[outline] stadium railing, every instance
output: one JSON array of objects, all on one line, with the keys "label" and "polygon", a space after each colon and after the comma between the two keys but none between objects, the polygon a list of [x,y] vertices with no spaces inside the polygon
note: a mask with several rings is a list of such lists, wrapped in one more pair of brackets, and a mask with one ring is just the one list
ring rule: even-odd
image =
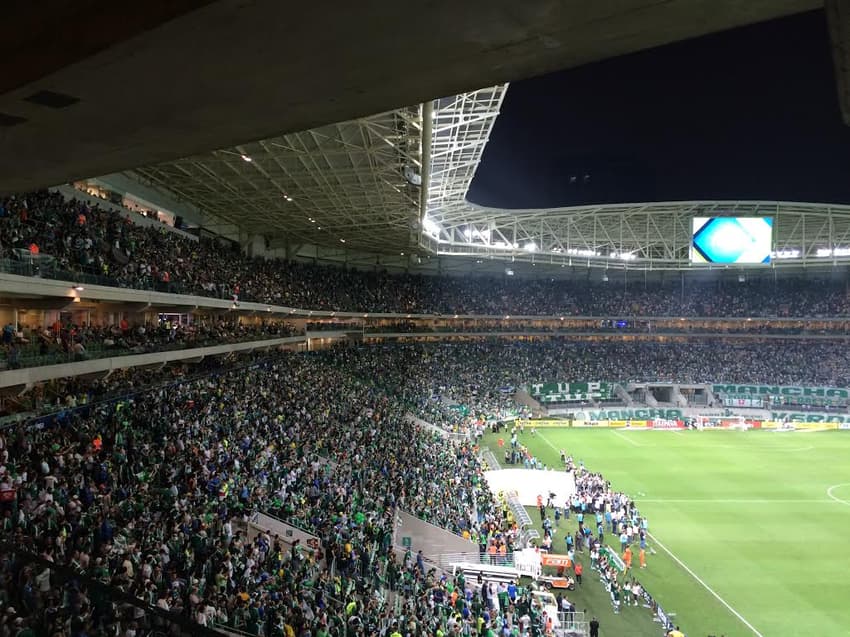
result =
[{"label": "stadium railing", "polygon": [[94,408],[103,407],[134,399],[136,397],[157,388],[165,389],[181,384],[213,376],[231,371],[263,365],[272,360],[272,355],[239,364],[231,365],[225,365],[182,376],[177,379],[164,380],[128,391],[124,389],[99,396],[97,400],[91,400],[73,407],[64,407],[57,409],[50,408],[37,414],[29,412],[20,418],[12,416],[0,421],[0,431],[19,426],[23,426],[40,429],[61,424],[70,416],[77,413],[87,416]]},{"label": "stadium railing", "polygon": [[216,345],[248,343],[254,341],[267,340],[280,337],[264,334],[247,335],[243,338],[227,338],[220,340],[205,338],[194,340],[159,343],[132,349],[121,347],[108,347],[98,343],[90,343],[83,355],[65,351],[54,351],[43,354],[32,352],[38,348],[29,346],[24,348],[29,353],[11,357],[9,351],[0,352],[0,372],[5,371],[65,363],[79,362],[140,354],[146,354],[196,349]]}]

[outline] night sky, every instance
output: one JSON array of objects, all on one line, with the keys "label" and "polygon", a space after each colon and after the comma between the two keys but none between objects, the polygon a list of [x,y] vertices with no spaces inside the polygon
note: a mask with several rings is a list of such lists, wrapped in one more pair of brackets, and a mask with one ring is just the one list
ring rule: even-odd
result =
[{"label": "night sky", "polygon": [[567,206],[580,204],[702,199],[751,199],[850,203],[850,128],[842,124],[824,13],[818,11],[697,39],[511,84],[468,197],[477,204],[514,208]]}]

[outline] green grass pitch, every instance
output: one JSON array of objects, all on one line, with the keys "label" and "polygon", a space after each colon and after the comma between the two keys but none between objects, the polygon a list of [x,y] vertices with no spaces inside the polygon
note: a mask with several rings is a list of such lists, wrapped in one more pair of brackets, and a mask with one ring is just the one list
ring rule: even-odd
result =
[{"label": "green grass pitch", "polygon": [[[655,555],[648,555],[648,569],[635,571],[639,580],[675,618],[689,637],[784,637],[794,635],[818,637],[850,636],[850,432],[789,433],[749,431],[640,431],[557,428],[538,430],[534,437],[527,428],[519,440],[549,467],[560,467],[558,451],[562,448],[592,471],[602,472],[615,489],[631,494],[648,520]],[[627,607],[615,616],[597,577],[588,577],[583,588],[572,596],[577,606],[601,617],[602,636],[659,637],[659,625],[650,621],[648,609]],[[484,441],[501,461],[496,435],[488,434]],[[535,524],[540,520],[536,511],[531,511]],[[556,537],[556,549],[562,548],[560,537]]]}]

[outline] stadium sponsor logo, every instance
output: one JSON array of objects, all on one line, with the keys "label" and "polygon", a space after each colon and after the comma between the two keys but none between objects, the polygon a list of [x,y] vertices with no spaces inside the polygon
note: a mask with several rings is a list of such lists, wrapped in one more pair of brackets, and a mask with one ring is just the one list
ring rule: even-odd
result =
[{"label": "stadium sponsor logo", "polygon": [[624,409],[598,410],[588,410],[580,413],[586,414],[588,420],[615,420],[619,421],[634,420],[649,420],[653,419],[682,420],[683,416],[681,409]]},{"label": "stadium sponsor logo", "polygon": [[684,423],[679,420],[656,418],[647,422],[647,426],[654,429],[676,429],[684,427]]},{"label": "stadium sponsor logo", "polygon": [[844,423],[839,423],[839,424],[838,428],[842,430],[850,430],[850,422],[846,422]]},{"label": "stadium sponsor logo", "polygon": [[713,391],[718,394],[745,395],[770,395],[816,397],[827,398],[850,398],[850,390],[841,388],[821,387],[777,386],[753,385],[721,384],[713,384]]},{"label": "stadium sponsor logo", "polygon": [[844,414],[819,413],[805,412],[801,413],[778,411],[771,411],[771,420],[782,422],[786,421],[798,423],[850,423],[850,415]]}]

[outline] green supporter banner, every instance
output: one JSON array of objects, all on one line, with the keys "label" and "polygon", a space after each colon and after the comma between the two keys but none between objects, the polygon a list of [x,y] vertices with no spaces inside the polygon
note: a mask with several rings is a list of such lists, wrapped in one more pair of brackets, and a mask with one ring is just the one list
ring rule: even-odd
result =
[{"label": "green supporter banner", "polygon": [[468,416],[470,412],[469,406],[459,404],[455,404],[448,407],[453,410],[458,412],[462,416]]},{"label": "green supporter banner", "polygon": [[761,385],[719,384],[713,384],[713,391],[719,395],[746,396],[775,396],[798,397],[835,398],[845,399],[850,398],[850,389],[829,387],[811,387],[795,386]]},{"label": "green supporter banner", "polygon": [[555,403],[588,401],[592,399],[597,400],[608,400],[614,396],[614,383],[598,382],[563,382],[533,383],[529,385],[529,394],[542,403]]},{"label": "green supporter banner", "polygon": [[[829,423],[850,424],[850,414],[820,413],[812,412],[774,411],[771,411],[771,420],[781,422],[785,422],[800,423],[804,422],[809,423]],[[838,427],[842,429],[846,429],[846,427]]]}]

